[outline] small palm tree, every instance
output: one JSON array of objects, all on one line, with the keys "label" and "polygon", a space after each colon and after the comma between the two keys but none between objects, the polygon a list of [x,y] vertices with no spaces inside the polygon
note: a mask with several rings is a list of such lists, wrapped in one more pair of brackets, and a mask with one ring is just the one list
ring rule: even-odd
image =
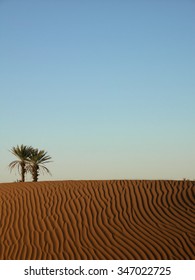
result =
[{"label": "small palm tree", "polygon": [[27,170],[27,168],[26,168],[29,162],[28,160],[32,150],[32,148],[33,147],[24,145],[18,146],[18,145],[15,147],[11,147],[13,148],[9,151],[18,158],[18,160],[12,161],[9,165],[10,171],[14,170],[13,169],[13,168],[18,167],[18,170],[21,176],[21,181],[24,182],[25,180],[25,174]]},{"label": "small palm tree", "polygon": [[32,149],[29,156],[29,160],[28,171],[30,171],[31,174],[34,182],[38,182],[39,170],[43,170],[41,171],[46,172],[50,174],[51,174],[48,168],[47,168],[43,165],[46,163],[52,162],[50,160],[51,158],[44,150]]}]

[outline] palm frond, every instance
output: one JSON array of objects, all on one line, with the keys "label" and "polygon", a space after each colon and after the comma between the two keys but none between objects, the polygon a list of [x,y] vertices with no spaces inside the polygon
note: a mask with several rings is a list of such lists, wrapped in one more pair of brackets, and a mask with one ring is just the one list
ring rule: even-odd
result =
[{"label": "palm frond", "polygon": [[50,174],[51,175],[52,175],[48,168],[43,165],[40,165],[39,168],[42,172],[43,175],[45,172]]},{"label": "palm frond", "polygon": [[15,160],[17,161],[13,161],[9,164],[10,172],[16,167],[18,168],[18,172],[21,173],[20,170],[20,161]]},{"label": "palm frond", "polygon": [[30,157],[29,157],[31,162],[33,162],[37,164],[49,163],[51,158],[49,155],[46,154],[48,153],[43,150],[33,149],[31,152]]},{"label": "palm frond", "polygon": [[21,159],[22,158],[28,157],[30,153],[32,148],[31,146],[21,145],[22,146],[17,145],[16,147],[11,147],[13,148],[9,151],[13,154]]},{"label": "palm frond", "polygon": [[18,163],[19,165],[19,161],[15,160],[17,161],[12,161],[9,165],[9,166],[12,170]]}]

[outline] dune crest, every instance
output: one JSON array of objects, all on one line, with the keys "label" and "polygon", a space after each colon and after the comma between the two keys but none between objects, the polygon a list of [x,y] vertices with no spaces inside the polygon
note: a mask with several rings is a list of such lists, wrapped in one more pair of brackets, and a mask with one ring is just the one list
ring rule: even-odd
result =
[{"label": "dune crest", "polygon": [[99,180],[97,181],[54,181],[30,183],[0,183],[0,259],[30,259],[34,260],[49,259],[133,259],[154,259],[195,259],[195,181],[147,180]]}]

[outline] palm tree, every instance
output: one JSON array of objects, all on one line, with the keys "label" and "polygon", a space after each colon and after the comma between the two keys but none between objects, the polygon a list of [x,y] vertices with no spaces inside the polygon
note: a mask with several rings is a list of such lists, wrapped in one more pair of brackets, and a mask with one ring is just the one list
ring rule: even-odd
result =
[{"label": "palm tree", "polygon": [[18,146],[18,145],[15,147],[11,147],[13,148],[9,151],[18,158],[18,160],[12,161],[9,165],[10,171],[14,170],[13,169],[13,168],[18,167],[18,170],[21,175],[21,181],[24,182],[25,180],[25,174],[27,170],[27,166],[29,161],[28,160],[32,150],[32,148],[33,147],[24,145]]},{"label": "palm tree", "polygon": [[29,170],[32,175],[34,183],[38,181],[39,171],[40,170],[44,171],[50,174],[51,174],[48,168],[47,168],[43,165],[46,163],[52,162],[50,160],[51,158],[44,150],[32,149],[29,156],[29,159],[28,172]]}]

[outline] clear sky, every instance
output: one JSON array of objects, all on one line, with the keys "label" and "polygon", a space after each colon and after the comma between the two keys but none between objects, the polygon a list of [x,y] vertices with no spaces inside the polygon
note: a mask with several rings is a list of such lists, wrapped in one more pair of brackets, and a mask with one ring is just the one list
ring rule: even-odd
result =
[{"label": "clear sky", "polygon": [[8,150],[17,145],[24,144],[46,150],[54,161],[46,166],[51,170],[52,175],[39,176],[41,180],[94,179],[172,179],[195,178],[195,16],[195,1],[190,0],[41,0],[0,0],[0,182],[12,182],[19,178],[17,171],[10,173],[7,165],[15,158]]}]

